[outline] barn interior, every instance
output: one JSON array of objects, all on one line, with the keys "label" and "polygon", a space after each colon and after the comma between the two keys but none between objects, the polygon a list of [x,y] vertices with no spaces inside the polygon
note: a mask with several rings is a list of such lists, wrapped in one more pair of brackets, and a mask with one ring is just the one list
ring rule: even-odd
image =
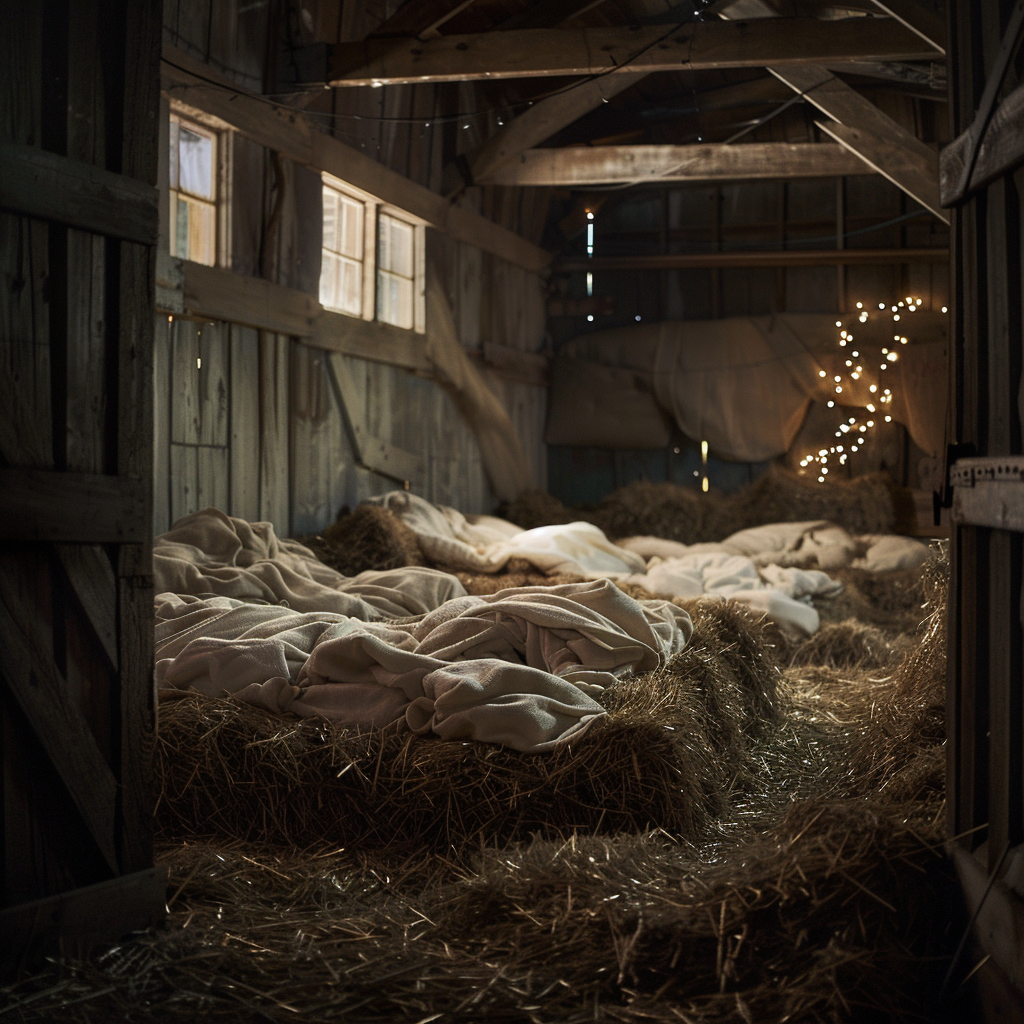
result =
[{"label": "barn interior", "polygon": [[15,1021],[410,1021],[1024,1021],[1024,717],[1021,177],[1024,160],[1024,3],[912,0],[46,0],[4,7],[0,157],[0,558],[0,802],[0,1019]]}]

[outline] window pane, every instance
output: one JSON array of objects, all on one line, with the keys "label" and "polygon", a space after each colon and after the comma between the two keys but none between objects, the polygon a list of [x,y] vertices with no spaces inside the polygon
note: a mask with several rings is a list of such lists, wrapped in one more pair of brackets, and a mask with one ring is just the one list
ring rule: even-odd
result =
[{"label": "window pane", "polygon": [[213,138],[197,133],[180,124],[178,135],[178,158],[180,189],[212,201],[215,197],[214,184]]},{"label": "window pane", "polygon": [[324,249],[322,253],[322,268],[320,286],[320,302],[327,308],[355,316],[362,315],[362,265],[356,261],[350,260]]},{"label": "window pane", "polygon": [[324,186],[323,191],[323,232],[322,245],[325,250],[338,251],[338,212],[337,193]]},{"label": "window pane", "polygon": [[174,204],[175,212],[175,219],[172,234],[173,241],[172,250],[172,255],[182,258],[189,258],[189,207],[187,201],[178,195]]},{"label": "window pane", "polygon": [[189,199],[189,223],[188,227],[189,243],[188,259],[211,266],[216,263],[216,207],[212,204],[204,203]]},{"label": "window pane", "polygon": [[337,251],[352,258],[361,260],[363,256],[363,247],[362,236],[364,209],[363,204],[349,199],[345,197],[339,196],[339,206],[342,213],[341,217]]},{"label": "window pane", "polygon": [[412,226],[402,221],[392,220],[391,224],[392,238],[391,258],[393,263],[389,269],[410,279],[413,275],[413,231]]},{"label": "window pane", "polygon": [[379,320],[407,329],[413,327],[413,280],[379,269],[377,277],[377,315]]}]

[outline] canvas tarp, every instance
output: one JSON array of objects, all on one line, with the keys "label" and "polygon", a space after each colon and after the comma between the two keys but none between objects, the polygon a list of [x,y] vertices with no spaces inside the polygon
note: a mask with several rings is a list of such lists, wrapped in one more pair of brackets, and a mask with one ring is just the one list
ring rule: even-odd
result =
[{"label": "canvas tarp", "polygon": [[[811,400],[835,400],[837,405],[862,408],[878,399],[869,390],[871,384],[888,387],[894,399],[883,412],[905,425],[916,443],[929,455],[942,449],[945,420],[945,318],[920,313],[903,315],[914,342],[905,346],[893,341],[893,323],[880,314],[864,325],[854,317],[844,318],[856,331],[864,370],[853,387],[846,373],[847,351],[837,345],[836,317],[818,314],[787,314],[643,325],[601,331],[571,339],[562,348],[553,370],[547,443],[604,447],[661,448],[668,443],[656,410],[668,412],[686,437],[708,441],[710,451],[720,458],[754,462],[785,454],[799,431]],[[585,371],[588,366],[617,370],[618,394],[605,387],[606,400],[596,401],[592,389],[594,374]],[[899,360],[888,364],[883,378],[877,353],[896,344]],[[835,375],[845,378],[841,395],[836,393]]]}]

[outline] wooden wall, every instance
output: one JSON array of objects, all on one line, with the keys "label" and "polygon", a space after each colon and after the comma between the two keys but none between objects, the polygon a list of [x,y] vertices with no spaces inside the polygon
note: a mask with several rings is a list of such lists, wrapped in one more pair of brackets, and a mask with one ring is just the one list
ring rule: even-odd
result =
[{"label": "wooden wall", "polygon": [[[672,184],[639,188],[595,202],[595,256],[814,249],[856,248],[885,249],[945,247],[949,229],[929,213],[915,214],[920,208],[880,175],[841,178],[759,181],[683,186]],[[593,295],[611,303],[589,323],[584,315],[555,318],[550,325],[556,349],[565,338],[608,327],[663,320],[700,320],[773,313],[849,312],[858,301],[891,303],[910,294],[924,299],[923,309],[939,311],[949,303],[949,268],[945,262],[900,263],[896,255],[890,264],[840,266],[772,266],[769,257],[759,267],[613,270],[593,274]],[[595,500],[602,488],[642,478],[693,484],[692,440],[678,437],[668,450],[644,453],[551,449],[551,475],[557,494],[565,500]],[[924,457],[899,424],[884,427],[842,473],[889,470],[899,483],[918,486],[918,465]],[[708,469],[710,484],[728,493],[762,473],[765,464],[729,463],[711,458]],[[827,415],[810,415],[792,450],[797,464],[801,454],[834,441],[835,422]],[[576,272],[554,282],[571,299],[586,296],[585,274]],[[573,250],[582,256],[585,235],[576,233]]]},{"label": "wooden wall", "polygon": [[6,186],[0,221],[0,474],[0,733],[0,973],[36,962],[39,955],[158,922],[164,914],[164,873],[152,867],[152,796],[149,762],[154,726],[150,533],[152,316],[157,210],[159,6],[149,2],[48,2],[0,5],[0,178]]},{"label": "wooden wall", "polygon": [[[282,533],[313,534],[333,519],[341,507],[404,484],[360,466],[337,389],[331,386],[329,367],[348,380],[360,395],[356,416],[375,439],[417,459],[420,469],[410,487],[429,499],[471,512],[490,512],[494,505],[474,437],[449,397],[432,379],[387,362],[317,349],[306,339],[221,321],[197,321],[164,315],[157,317],[155,378],[156,410],[154,529],[159,532],[184,513],[213,504],[244,518],[272,519]],[[454,316],[460,343],[473,357],[512,418],[541,487],[546,484],[547,460],[543,437],[547,388],[488,369],[496,354],[536,353],[544,342],[544,289],[540,277],[481,249],[427,229],[431,273],[439,274]],[[361,37],[371,31],[400,4],[250,4],[229,0],[166,0],[163,41],[243,88],[258,92],[279,73],[276,55],[288,45]],[[231,201],[230,269],[237,274],[268,280],[314,297],[318,294],[320,251],[320,186],[317,172],[280,156],[239,132],[229,132]],[[328,126],[337,138],[421,185],[440,190],[443,162],[476,140],[468,130],[461,138],[442,116],[434,130],[424,127],[433,116],[474,101],[471,88],[411,87],[333,91],[301,100],[303,115]],[[542,232],[546,198],[522,189],[470,189],[458,202],[536,240]],[[414,112],[423,112],[423,124],[401,122]]]}]

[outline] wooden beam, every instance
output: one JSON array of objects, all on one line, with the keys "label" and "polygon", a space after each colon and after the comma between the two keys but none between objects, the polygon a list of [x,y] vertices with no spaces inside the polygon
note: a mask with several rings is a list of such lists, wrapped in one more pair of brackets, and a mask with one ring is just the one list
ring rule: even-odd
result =
[{"label": "wooden beam", "polygon": [[817,121],[818,127],[865,162],[867,166],[881,174],[944,222],[949,224],[949,216],[941,207],[937,173],[937,154],[924,161],[917,154],[893,144],[889,138],[871,131],[833,122]]},{"label": "wooden beam", "polygon": [[45,956],[84,956],[96,943],[117,941],[132,932],[160,926],[166,918],[167,867],[159,866],[38,900],[0,909],[0,960],[8,964],[24,964],[41,967]]},{"label": "wooden beam", "polygon": [[143,543],[152,535],[145,498],[152,483],[126,477],[17,468],[0,468],[0,539],[84,543]]},{"label": "wooden beam", "polygon": [[711,268],[859,265],[896,265],[914,263],[948,263],[949,254],[946,248],[913,249],[774,250],[760,251],[720,251],[700,253],[676,253],[635,256],[581,258],[562,261],[553,268],[556,272],[594,272],[612,270],[643,270]]},{"label": "wooden beam", "polygon": [[830,23],[816,19],[772,19],[694,22],[667,33],[664,27],[527,30],[448,36],[420,43],[381,39],[335,44],[328,48],[326,84],[337,86],[379,86],[388,84],[552,76],[595,75],[816,63],[835,61],[919,60],[937,57],[936,50],[914,34],[883,19],[862,18]]},{"label": "wooden beam", "polygon": [[0,208],[13,212],[69,226],[113,238],[151,244],[156,243],[158,226],[158,191],[153,187],[130,177],[109,172],[99,167],[32,147],[0,142]]},{"label": "wooden beam", "polygon": [[437,37],[441,26],[449,20],[471,5],[476,0],[408,0],[405,4],[370,33],[368,37],[409,36],[425,39]]},{"label": "wooden beam", "polygon": [[[981,142],[966,193],[980,188],[1024,163],[1024,84],[1008,94],[993,114]],[[940,190],[943,204],[954,202],[971,144],[971,135],[966,131],[941,151],[939,161]]]},{"label": "wooden beam", "polygon": [[227,270],[183,260],[184,277],[183,288],[183,307],[186,316],[225,321],[290,335],[310,336],[315,318],[322,308],[316,298],[304,292],[279,285],[261,278],[250,277]]},{"label": "wooden beam", "polygon": [[917,35],[926,43],[944,56],[946,52],[945,26],[941,17],[911,0],[872,0],[875,6]]},{"label": "wooden beam", "polygon": [[554,28],[573,18],[577,17],[600,6],[607,0],[540,0],[526,10],[507,18],[496,26],[496,30],[503,31],[518,29]]},{"label": "wooden beam", "polygon": [[62,566],[83,613],[87,617],[113,668],[117,670],[119,662],[118,649],[117,580],[110,562],[101,546],[82,544],[56,544],[55,549]]},{"label": "wooden beam", "polygon": [[301,339],[314,347],[375,362],[396,366],[428,376],[432,367],[426,357],[424,335],[378,321],[368,321],[323,309],[315,319],[311,336]]},{"label": "wooden beam", "polygon": [[35,627],[20,610],[19,596],[9,579],[0,578],[0,637],[4,652],[3,673],[9,689],[72,798],[112,874],[119,874],[115,837],[117,790],[116,781],[82,715],[69,701],[66,683],[44,644],[35,633]]},{"label": "wooden beam", "polygon": [[401,449],[370,434],[360,411],[363,404],[346,367],[342,364],[339,354],[328,354],[325,360],[330,383],[340,407],[357,463],[374,472],[410,486],[419,486],[423,477],[423,460],[420,455]]},{"label": "wooden beam", "polygon": [[[819,122],[819,126],[841,144],[850,149],[942,220],[948,223],[948,216],[942,211],[939,201],[937,155],[931,148],[822,66],[811,64],[803,67],[769,67],[772,73],[842,126],[863,133],[858,136],[852,131],[835,129],[835,125]],[[859,143],[864,147],[863,151],[856,148]]]},{"label": "wooden beam", "polygon": [[862,160],[838,144],[780,143],[711,144],[678,146],[664,145],[574,147],[555,149],[530,149],[513,161],[505,164],[483,182],[503,185],[583,187],[598,184],[662,181],[742,180],[807,177],[831,177],[871,173]]},{"label": "wooden beam", "polygon": [[276,105],[221,78],[207,66],[172,47],[165,47],[162,65],[162,85],[172,98],[215,116],[259,144],[295,162],[335,176],[389,204],[394,205],[458,241],[470,244],[530,271],[539,272],[550,263],[551,255],[521,236],[476,213],[451,205],[446,199],[317,129],[307,116]]},{"label": "wooden beam", "polygon": [[954,524],[1024,532],[1024,456],[1007,456],[1003,457],[981,457],[958,459],[950,469],[949,479],[954,491],[951,519]]},{"label": "wooden beam", "polygon": [[628,76],[609,76],[578,84],[563,92],[549,97],[534,104],[498,131],[468,158],[472,180],[486,180],[504,164],[543,142],[559,131],[641,80],[645,75],[639,73]]},{"label": "wooden beam", "polygon": [[542,353],[532,353],[485,341],[480,358],[481,365],[502,378],[532,385],[546,387],[550,384],[549,374],[550,358]]}]

